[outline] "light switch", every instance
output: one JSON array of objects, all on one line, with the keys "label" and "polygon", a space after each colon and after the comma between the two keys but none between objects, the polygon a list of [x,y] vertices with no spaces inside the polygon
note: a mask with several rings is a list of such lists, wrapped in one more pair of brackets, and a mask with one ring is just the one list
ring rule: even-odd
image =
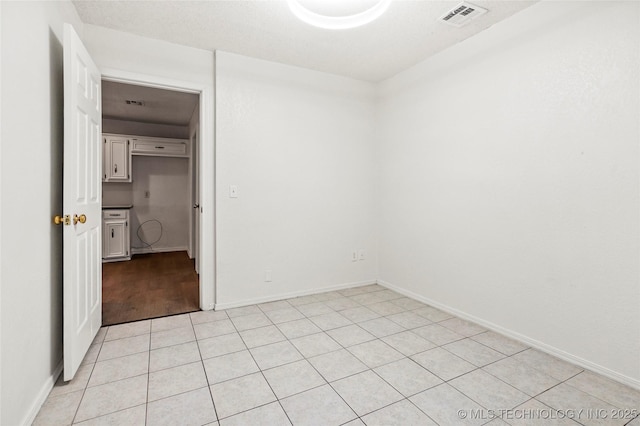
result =
[{"label": "light switch", "polygon": [[237,185],[230,185],[229,188],[229,197],[232,198],[238,198],[238,189]]}]

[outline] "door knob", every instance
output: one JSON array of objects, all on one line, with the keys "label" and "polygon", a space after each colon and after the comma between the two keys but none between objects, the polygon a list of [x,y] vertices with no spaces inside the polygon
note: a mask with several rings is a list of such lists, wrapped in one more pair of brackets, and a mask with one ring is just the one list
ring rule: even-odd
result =
[{"label": "door knob", "polygon": [[66,225],[70,225],[71,220],[69,215],[60,216],[62,215],[56,215],[53,219],[53,221],[55,225],[59,225],[63,224]]},{"label": "door knob", "polygon": [[194,204],[193,207],[195,209],[199,208],[199,204]]},{"label": "door knob", "polygon": [[83,224],[86,222],[86,215],[82,214],[79,216],[76,214],[73,219],[74,225],[75,225],[79,222]]}]

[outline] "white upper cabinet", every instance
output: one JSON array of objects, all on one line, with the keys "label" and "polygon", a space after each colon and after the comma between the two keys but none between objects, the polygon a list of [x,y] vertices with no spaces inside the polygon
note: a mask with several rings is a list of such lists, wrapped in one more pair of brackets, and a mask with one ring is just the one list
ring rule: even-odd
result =
[{"label": "white upper cabinet", "polygon": [[161,156],[180,157],[189,157],[188,140],[160,138],[148,138],[132,138],[132,154],[135,155]]},{"label": "white upper cabinet", "polygon": [[130,141],[127,137],[110,135],[103,135],[104,154],[103,159],[104,163],[103,172],[103,182],[131,182],[131,170]]},{"label": "white upper cabinet", "polygon": [[104,155],[103,156],[103,182],[132,182],[132,155],[147,156],[179,157],[186,158],[190,157],[189,140],[179,139],[159,138],[109,134],[103,134]]}]

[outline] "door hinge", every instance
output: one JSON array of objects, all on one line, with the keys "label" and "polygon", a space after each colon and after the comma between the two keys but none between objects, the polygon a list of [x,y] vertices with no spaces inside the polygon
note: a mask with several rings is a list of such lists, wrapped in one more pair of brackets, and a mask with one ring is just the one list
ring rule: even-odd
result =
[{"label": "door hinge", "polygon": [[126,227],[128,227],[128,221],[126,221],[125,224]]}]

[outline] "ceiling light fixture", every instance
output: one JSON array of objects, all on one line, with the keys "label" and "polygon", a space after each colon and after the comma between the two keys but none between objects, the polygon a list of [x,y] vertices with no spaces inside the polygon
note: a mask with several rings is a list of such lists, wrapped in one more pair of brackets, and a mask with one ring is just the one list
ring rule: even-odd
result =
[{"label": "ceiling light fixture", "polygon": [[307,24],[321,28],[335,30],[355,28],[369,23],[380,17],[386,11],[392,0],[378,0],[373,6],[362,12],[344,16],[333,16],[321,14],[311,11],[300,3],[300,0],[287,0],[290,9],[295,16]]}]

